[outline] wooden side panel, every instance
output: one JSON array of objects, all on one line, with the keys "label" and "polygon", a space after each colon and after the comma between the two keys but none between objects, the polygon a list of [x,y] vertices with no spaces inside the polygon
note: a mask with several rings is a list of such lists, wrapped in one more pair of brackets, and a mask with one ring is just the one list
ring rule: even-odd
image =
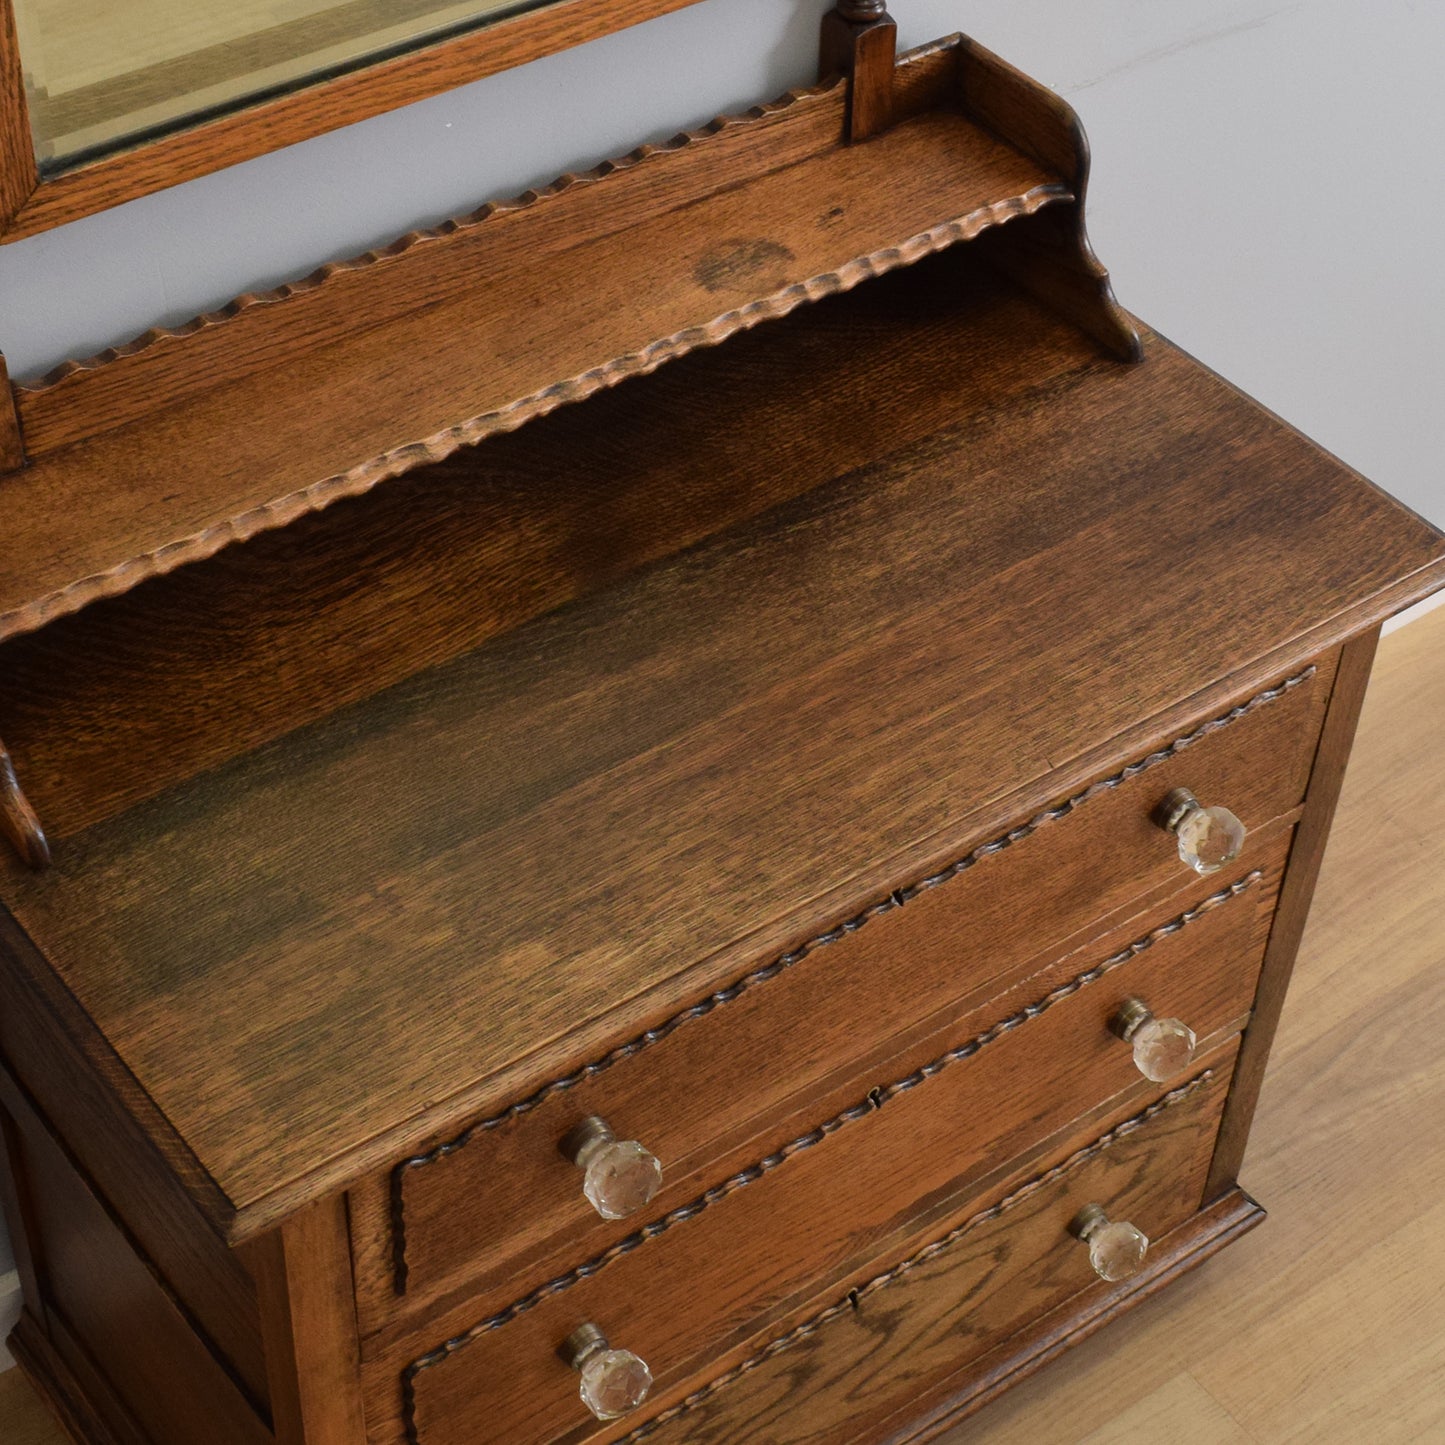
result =
[{"label": "wooden side panel", "polygon": [[19,1148],[12,1160],[19,1188],[30,1196],[31,1241],[47,1337],[83,1389],[85,1376],[94,1373],[104,1388],[86,1392],[89,1406],[109,1423],[120,1440],[143,1439],[151,1445],[270,1445],[270,1430],[195,1332],[190,1319],[34,1116],[12,1096],[5,1101]]},{"label": "wooden side panel", "polygon": [[[179,1149],[165,1155],[155,1142],[169,1133],[134,1082],[97,1038],[88,1056],[24,975],[26,959],[43,980],[45,967],[0,907],[0,968],[5,973],[0,1011],[0,1052],[15,1081],[0,1078],[0,1086],[21,1108],[28,1098],[59,1136],[194,1319],[261,1410],[265,1408],[267,1385],[256,1298],[250,1278],[221,1239],[223,1205],[213,1185]],[[217,1213],[208,1221],[198,1207],[197,1199],[208,1199]],[[73,1030],[83,1034],[87,1027],[69,1002]],[[55,1004],[68,1007],[57,993]]]},{"label": "wooden side panel", "polygon": [[358,1346],[345,1197],[339,1195],[306,1207],[277,1230],[246,1246],[247,1257],[256,1279],[266,1341],[276,1445],[363,1445],[366,1434],[361,1402]]},{"label": "wooden side panel", "polygon": [[1085,211],[1090,163],[1089,145],[1078,115],[1067,102],[974,41],[964,40],[959,51],[959,85],[964,110],[1069,181],[1075,202],[1038,223],[1012,228],[1005,244],[989,244],[983,255],[1060,314],[1066,316],[1121,361],[1142,360],[1142,344],[1133,322],[1117,305],[1107,271],[1092,250],[1087,237]]},{"label": "wooden side panel", "polygon": [[1343,650],[1310,781],[1305,811],[1297,832],[1266,955],[1253,1014],[1241,1053],[1236,1077],[1209,1180],[1209,1196],[1221,1194],[1237,1180],[1267,1063],[1309,910],[1363,702],[1380,632],[1376,627],[1347,643]]}]

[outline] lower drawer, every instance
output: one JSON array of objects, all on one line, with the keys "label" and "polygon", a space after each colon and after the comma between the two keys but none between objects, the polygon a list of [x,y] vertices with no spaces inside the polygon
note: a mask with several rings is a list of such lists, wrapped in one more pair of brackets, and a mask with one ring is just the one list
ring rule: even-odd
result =
[{"label": "lower drawer", "polygon": [[980,1366],[1015,1334],[1076,1296],[1103,1292],[1091,1269],[1087,1249],[1069,1230],[1084,1205],[1099,1203],[1113,1220],[1130,1221],[1154,1241],[1185,1224],[1198,1211],[1234,1064],[1232,1049],[1215,1056],[1201,1075],[1121,1121],[999,1197],[970,1210],[960,1221],[770,1338],[755,1341],[753,1350],[716,1377],[653,1403],[651,1417],[614,1433],[610,1439],[630,1442],[650,1438],[658,1445],[734,1445],[743,1440],[771,1445],[830,1445],[894,1437],[929,1395],[968,1396],[971,1361]]},{"label": "lower drawer", "polygon": [[[588,1421],[557,1348],[578,1325],[590,1321],[647,1359],[661,1389],[691,1375],[881,1250],[994,1179],[1115,1099],[1152,1097],[1108,1022],[1132,994],[1192,1023],[1202,1037],[1225,1038],[1248,1012],[1282,858],[1273,857],[1268,872],[1248,874],[1178,913],[1145,916],[1016,985],[980,1011],[894,1060],[868,1097],[825,1115],[680,1211],[653,1222],[615,1248],[523,1293],[485,1317],[457,1312],[399,1337],[370,1364],[375,1379],[404,1372],[404,1436],[425,1445],[472,1445],[478,1418],[515,1445],[565,1438]],[[1282,836],[1269,852],[1283,854]]]}]

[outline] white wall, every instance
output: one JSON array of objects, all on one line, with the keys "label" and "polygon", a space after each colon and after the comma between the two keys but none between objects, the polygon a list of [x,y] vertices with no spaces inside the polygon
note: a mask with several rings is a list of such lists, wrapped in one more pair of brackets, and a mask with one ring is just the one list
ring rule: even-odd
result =
[{"label": "white wall", "polygon": [[[1437,74],[1445,48],[1445,3],[1427,0],[892,0],[905,45],[963,28],[1072,99],[1090,131],[1096,159],[1091,231],[1125,304],[1443,527],[1445,523],[1445,272],[1438,255],[1445,224],[1445,111]],[[451,214],[811,80],[818,20],[829,0],[707,0],[681,13],[0,250],[0,345],[19,377],[128,338],[156,321],[180,321],[241,291],[273,284]]]}]

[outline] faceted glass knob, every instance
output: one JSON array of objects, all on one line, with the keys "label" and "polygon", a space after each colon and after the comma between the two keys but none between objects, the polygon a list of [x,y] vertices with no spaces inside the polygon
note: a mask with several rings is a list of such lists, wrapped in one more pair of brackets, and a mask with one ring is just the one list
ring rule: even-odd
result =
[{"label": "faceted glass knob", "polygon": [[562,1355],[580,1373],[580,1399],[598,1420],[612,1420],[627,1414],[641,1406],[647,1398],[653,1382],[650,1369],[642,1359],[630,1351],[611,1348],[604,1333],[594,1324],[588,1323],[575,1330],[562,1347]]},{"label": "faceted glass knob", "polygon": [[1124,1003],[1113,1023],[1113,1029],[1124,1041],[1132,1045],[1134,1063],[1141,1074],[1152,1082],[1163,1083],[1179,1074],[1192,1063],[1197,1043],[1196,1035],[1184,1022],[1176,1018],[1157,1019],[1141,999],[1131,998]]},{"label": "faceted glass knob", "polygon": [[584,1120],[565,1137],[561,1146],[563,1154],[584,1171],[583,1192],[588,1201],[603,1219],[614,1220],[629,1216],[650,1203],[662,1185],[662,1167],[659,1161],[636,1140],[617,1140],[605,1121],[594,1116]]},{"label": "faceted glass knob", "polygon": [[1162,826],[1177,836],[1180,860],[1200,874],[1210,874],[1234,861],[1240,856],[1246,837],[1245,827],[1236,815],[1222,807],[1203,807],[1187,789],[1172,790],[1161,805],[1159,817]]},{"label": "faceted glass knob", "polygon": [[1105,1281],[1115,1282],[1130,1278],[1138,1272],[1145,1260],[1149,1242],[1146,1236],[1133,1225],[1125,1221],[1110,1221],[1102,1207],[1091,1203],[1082,1210],[1073,1223],[1072,1231],[1088,1245],[1090,1262],[1097,1275]]}]

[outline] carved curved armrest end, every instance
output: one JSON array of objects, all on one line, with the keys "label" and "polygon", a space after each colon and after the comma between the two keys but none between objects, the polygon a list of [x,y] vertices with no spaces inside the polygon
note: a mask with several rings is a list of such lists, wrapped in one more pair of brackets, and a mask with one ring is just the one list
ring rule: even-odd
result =
[{"label": "carved curved armrest end", "polygon": [[51,860],[50,847],[38,817],[19,784],[8,750],[0,742],[0,832],[27,866],[38,871],[48,866]]}]

